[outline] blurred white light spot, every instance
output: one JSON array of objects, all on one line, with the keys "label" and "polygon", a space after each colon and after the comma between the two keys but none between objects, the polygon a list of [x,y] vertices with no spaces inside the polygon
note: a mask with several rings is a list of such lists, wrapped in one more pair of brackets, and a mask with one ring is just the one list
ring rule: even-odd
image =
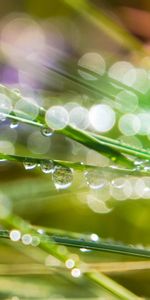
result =
[{"label": "blurred white light spot", "polygon": [[11,62],[13,65],[17,65],[24,64],[23,62],[27,60],[31,55],[43,53],[43,52],[45,48],[45,37],[44,32],[38,23],[28,16],[29,15],[23,14],[11,14],[4,18],[3,21],[3,25],[1,35],[1,47],[4,54]]},{"label": "blurred white light spot", "polygon": [[136,73],[135,69],[131,63],[124,61],[120,61],[115,63],[110,67],[108,72],[109,76],[110,77],[129,86],[130,86],[135,82],[136,78]]},{"label": "blurred white light spot", "polygon": [[11,230],[10,233],[10,239],[13,241],[19,241],[21,238],[21,232],[18,230]]},{"label": "blurred white light spot", "polygon": [[69,115],[67,111],[64,107],[60,106],[53,106],[49,108],[46,113],[45,118],[46,123],[51,129],[55,130],[59,130],[64,128],[68,125],[69,121]]},{"label": "blurred white light spot", "polygon": [[22,240],[23,244],[28,245],[30,245],[32,242],[32,236],[29,234],[25,234],[22,236]]},{"label": "blurred white light spot", "polygon": [[38,117],[39,112],[39,108],[34,100],[33,100],[29,98],[23,98],[18,101],[17,102],[15,106],[15,115],[19,117],[26,117],[28,119],[32,120],[36,119],[37,115]]},{"label": "blurred white light spot", "polygon": [[136,187],[136,191],[139,196],[140,197],[145,199],[149,199],[150,197],[150,177],[142,177],[144,178],[140,178],[137,180]]},{"label": "blurred white light spot", "polygon": [[97,234],[93,233],[92,233],[90,237],[92,241],[98,242],[97,241],[99,240],[99,236]]},{"label": "blurred white light spot", "polygon": [[73,259],[68,259],[65,263],[65,264],[68,269],[72,269],[75,265],[75,263]]},{"label": "blurred white light spot", "polygon": [[32,153],[40,154],[44,154],[48,152],[50,147],[50,139],[46,139],[39,131],[34,131],[36,132],[31,133],[28,138],[27,142],[28,148]]},{"label": "blurred white light spot", "polygon": [[112,181],[110,187],[110,192],[113,198],[117,200],[121,200],[120,201],[128,199],[131,196],[132,192],[132,188],[131,184],[129,180],[122,177],[118,177],[120,178],[117,178],[113,180]]},{"label": "blurred white light spot", "polygon": [[117,109],[122,112],[124,113],[129,112],[133,112],[137,109],[138,105],[138,97],[133,93],[129,91],[124,91],[126,90],[119,92],[116,96],[115,100],[115,104],[116,108]]},{"label": "blurred white light spot", "polygon": [[[95,80],[97,79],[97,75],[103,75],[105,72],[105,67],[106,69],[105,62],[105,61],[101,55],[97,53],[94,53],[90,52],[92,53],[87,53],[82,56],[79,60],[78,63],[79,68],[78,71],[81,76],[82,77],[87,80]],[[80,67],[84,68],[84,70],[81,70]],[[90,72],[91,70],[92,74],[90,74]],[[88,72],[89,70],[89,74]],[[95,76],[94,74],[95,72]]]},{"label": "blurred white light spot", "polygon": [[80,269],[75,268],[73,269],[72,269],[71,273],[72,277],[77,278],[81,276],[81,272]]},{"label": "blurred white light spot", "polygon": [[100,200],[96,197],[92,195],[89,194],[87,197],[87,203],[89,207],[92,211],[96,213],[100,213],[105,214],[111,212],[112,209],[108,208],[105,202],[101,200]]},{"label": "blurred white light spot", "polygon": [[89,114],[89,119],[92,126],[96,131],[102,132],[106,132],[112,129],[115,123],[116,117],[115,118],[115,113],[109,105],[102,104],[98,104],[91,107]]},{"label": "blurred white light spot", "polygon": [[70,111],[69,117],[70,115],[70,123],[71,125],[81,129],[86,129],[88,127],[89,123],[89,113],[87,109],[81,106],[78,106],[74,108]]},{"label": "blurred white light spot", "polygon": [[119,129],[123,134],[128,136],[137,134],[139,132],[141,125],[140,119],[136,116],[137,115],[131,114],[129,114],[131,113],[123,115],[120,119],[118,125]]},{"label": "blurred white light spot", "polygon": [[145,135],[150,134],[150,112],[142,112],[138,114],[137,115],[137,116],[139,119],[140,120],[141,124],[138,134],[143,135]]}]

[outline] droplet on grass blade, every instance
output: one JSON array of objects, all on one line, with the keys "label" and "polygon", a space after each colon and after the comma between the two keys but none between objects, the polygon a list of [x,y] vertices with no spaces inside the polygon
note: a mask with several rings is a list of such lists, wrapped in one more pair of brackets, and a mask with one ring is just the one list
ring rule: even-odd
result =
[{"label": "droplet on grass blade", "polygon": [[10,128],[13,129],[17,128],[19,126],[19,122],[18,122],[14,120],[14,122],[13,120],[10,124]]},{"label": "droplet on grass blade", "polygon": [[46,137],[48,137],[52,136],[53,132],[53,130],[47,127],[43,127],[41,130],[42,135]]},{"label": "droplet on grass blade", "polygon": [[42,162],[40,165],[42,172],[46,174],[51,173],[52,173],[54,166],[53,162],[51,161],[47,161],[49,162]]},{"label": "droplet on grass blade", "polygon": [[59,166],[61,167],[56,166],[54,169],[52,176],[52,179],[54,184],[57,189],[65,189],[71,186],[73,179],[73,172],[71,168],[63,167]]},{"label": "droplet on grass blade", "polygon": [[37,165],[36,163],[27,161],[23,163],[26,170],[30,170],[34,169]]},{"label": "droplet on grass blade", "polygon": [[30,245],[32,242],[32,236],[29,234],[24,234],[22,237],[22,243],[25,245]]},{"label": "droplet on grass blade", "polygon": [[18,230],[11,230],[9,235],[11,240],[16,242],[20,240],[21,238],[21,232]]},{"label": "droplet on grass blade", "polygon": [[72,269],[71,273],[72,277],[77,278],[79,278],[81,276],[81,272],[80,269],[76,268]]}]

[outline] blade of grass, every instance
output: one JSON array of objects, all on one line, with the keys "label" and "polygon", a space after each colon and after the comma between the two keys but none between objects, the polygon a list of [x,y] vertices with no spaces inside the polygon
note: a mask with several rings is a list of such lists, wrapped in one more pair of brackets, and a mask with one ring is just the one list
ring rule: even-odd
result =
[{"label": "blade of grass", "polygon": [[137,296],[124,287],[119,284],[110,278],[105,275],[101,273],[96,274],[94,273],[87,273],[86,276],[90,279],[91,279],[96,283],[100,285],[109,291],[119,299],[126,300],[139,300],[144,298],[142,298]]},{"label": "blade of grass", "polygon": [[[105,289],[109,291],[114,295],[115,295],[121,298],[119,299],[130,300],[140,299],[137,296],[126,289],[112,280],[100,273],[99,274],[91,273],[86,273],[85,275],[88,279],[97,284],[104,287]],[[51,237],[49,241],[46,237],[45,241],[41,239],[41,242],[39,246],[42,249],[50,253],[61,261],[64,262],[68,259],[68,256],[58,253],[57,248],[57,243],[61,245],[60,238],[59,239],[59,240],[54,239],[54,236],[53,239]],[[33,231],[33,229],[31,230],[30,224],[23,220],[21,218],[14,215],[11,215],[4,220],[5,225],[17,228],[22,232],[26,232],[34,234],[37,234],[37,231]],[[9,232],[3,231],[2,233],[2,237],[9,238]],[[86,243],[83,241],[79,241],[76,245],[78,244],[79,248],[84,246],[82,245]],[[75,246],[75,243],[71,244],[67,241],[67,245],[65,246]],[[135,249],[138,250],[134,253],[138,254],[136,252],[141,249]],[[88,244],[87,249],[89,249],[89,245]],[[134,252],[133,249],[132,248],[132,253]],[[0,232],[0,237],[1,235],[1,230]],[[79,243],[84,243],[81,245]],[[149,254],[150,256],[150,252],[149,250]],[[53,240],[54,244],[52,242]],[[123,251],[122,254],[124,254]]]}]

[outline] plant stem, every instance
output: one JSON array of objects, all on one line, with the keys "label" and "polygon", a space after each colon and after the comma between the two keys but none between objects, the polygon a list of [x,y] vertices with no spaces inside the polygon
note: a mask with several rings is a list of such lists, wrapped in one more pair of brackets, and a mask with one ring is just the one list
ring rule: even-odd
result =
[{"label": "plant stem", "polygon": [[116,296],[117,296],[118,299],[127,300],[139,300],[143,298],[138,297],[134,294],[116,282],[110,278],[105,275],[101,273],[96,273],[98,274],[92,273],[87,273],[86,276],[90,279],[91,279],[96,283],[100,285],[109,291]]}]

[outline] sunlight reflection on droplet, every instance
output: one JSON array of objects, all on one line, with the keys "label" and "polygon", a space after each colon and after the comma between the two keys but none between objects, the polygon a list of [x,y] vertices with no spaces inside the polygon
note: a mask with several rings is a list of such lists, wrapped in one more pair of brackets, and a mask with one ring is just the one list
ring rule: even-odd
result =
[{"label": "sunlight reflection on droplet", "polygon": [[73,259],[68,259],[65,263],[65,264],[68,269],[72,269],[75,265],[75,263]]},{"label": "sunlight reflection on droplet", "polygon": [[79,278],[81,276],[81,272],[80,269],[76,268],[72,269],[71,273],[72,277],[77,278]]},{"label": "sunlight reflection on droplet", "polygon": [[102,132],[106,132],[112,129],[115,123],[116,118],[115,117],[115,113],[113,109],[108,105],[104,104],[100,104],[92,106],[89,112],[89,119],[92,126],[96,131]]},{"label": "sunlight reflection on droplet", "polygon": [[99,236],[97,234],[93,233],[92,233],[90,237],[92,241],[96,241],[95,242],[99,241]]},{"label": "sunlight reflection on droplet", "polygon": [[[78,64],[79,68],[78,71],[81,77],[82,77],[87,80],[95,80],[97,79],[97,75],[103,75],[105,72],[105,67],[106,69],[105,62],[105,61],[101,55],[97,53],[94,53],[90,52],[92,53],[87,53],[85,54],[79,59]],[[92,74],[88,73],[88,71],[92,71],[93,72]],[[84,70],[81,70],[80,67],[84,68]],[[87,73],[86,71],[87,69]],[[94,74],[95,72],[95,76]]]},{"label": "sunlight reflection on droplet", "polygon": [[18,230],[11,230],[10,232],[10,236],[9,234],[11,240],[15,242],[20,240],[21,238],[21,232]]},{"label": "sunlight reflection on droplet", "polygon": [[45,118],[46,123],[51,129],[55,130],[59,130],[64,128],[68,125],[69,121],[69,115],[66,109],[62,106],[52,106],[46,111]]},{"label": "sunlight reflection on droplet", "polygon": [[129,114],[131,113],[123,115],[120,119],[118,125],[119,129],[123,134],[128,136],[137,134],[139,132],[141,125],[140,119],[136,116],[137,115],[131,114]]}]

